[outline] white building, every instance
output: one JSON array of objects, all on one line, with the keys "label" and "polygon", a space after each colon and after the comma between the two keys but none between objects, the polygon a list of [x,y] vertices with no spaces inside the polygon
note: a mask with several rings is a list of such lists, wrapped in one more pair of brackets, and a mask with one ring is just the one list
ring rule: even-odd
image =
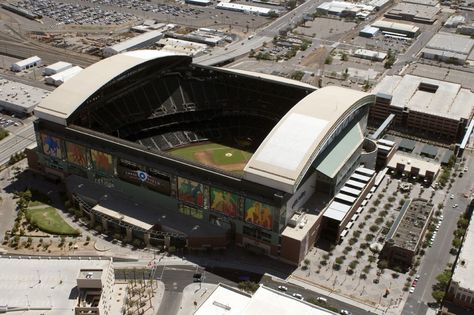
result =
[{"label": "white building", "polygon": [[244,315],[260,315],[267,314],[290,315],[298,314],[301,315],[327,315],[338,314],[305,301],[300,300],[289,295],[261,285],[254,294],[250,295],[239,290],[223,284],[219,284],[201,306],[197,310],[194,315],[216,315],[221,314]]},{"label": "white building", "polygon": [[57,73],[51,76],[47,76],[45,79],[46,84],[48,84],[58,86],[62,84],[76,75],[84,69],[78,66],[73,67],[65,70],[59,73]]},{"label": "white building", "polygon": [[11,70],[15,72],[19,72],[33,67],[40,66],[42,63],[42,59],[37,56],[35,56],[16,62],[11,65]]},{"label": "white building", "polygon": [[364,59],[372,60],[377,61],[383,61],[387,56],[387,54],[386,53],[369,50],[363,49],[356,49],[353,55],[356,57]]},{"label": "white building", "polygon": [[172,38],[161,38],[156,44],[160,46],[162,51],[171,53],[191,56],[193,57],[199,55],[204,52],[208,45],[205,44]]},{"label": "white building", "polygon": [[21,115],[30,115],[38,103],[49,94],[49,91],[12,81],[4,79],[0,79],[0,109],[6,110]]},{"label": "white building", "polygon": [[112,312],[121,301],[112,300],[113,287],[115,280],[112,260],[107,258],[83,257],[14,257],[2,256],[0,260],[0,307],[8,313],[16,308],[21,309],[21,314],[26,315],[50,314],[73,315],[77,314],[100,315],[114,315],[120,312]]},{"label": "white building", "polygon": [[67,69],[72,68],[72,64],[67,62],[60,61],[46,67],[45,68],[43,72],[43,75],[48,76],[50,76],[63,71]]},{"label": "white building", "polygon": [[151,46],[157,41],[163,37],[163,32],[156,30],[154,31],[150,31],[131,38],[117,44],[111,46],[105,47],[102,51],[104,57],[109,57],[122,52],[144,48]]},{"label": "white building", "polygon": [[472,276],[474,272],[474,248],[472,245],[474,242],[474,224],[472,220],[466,232],[463,245],[460,251],[448,291],[447,298],[457,304],[467,307],[474,308],[474,277]]},{"label": "white building", "polygon": [[277,14],[278,13],[276,10],[262,7],[246,5],[239,4],[235,3],[225,2],[220,2],[216,7],[217,9],[221,9],[240,12],[244,13],[260,15],[264,16],[268,16],[273,12]]}]

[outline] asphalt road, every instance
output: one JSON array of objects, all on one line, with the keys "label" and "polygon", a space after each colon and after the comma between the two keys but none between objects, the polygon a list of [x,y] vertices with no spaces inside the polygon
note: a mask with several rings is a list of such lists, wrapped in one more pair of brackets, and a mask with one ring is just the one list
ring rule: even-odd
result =
[{"label": "asphalt road", "polygon": [[228,45],[226,48],[218,48],[213,51],[212,54],[200,56],[192,61],[195,63],[205,65],[217,65],[249,53],[253,49],[257,49],[265,42],[272,41],[274,36],[279,34],[279,31],[296,22],[302,19],[304,15],[315,12],[317,6],[324,1],[320,0],[309,0],[299,6],[286,14],[278,18],[266,26],[255,33],[251,39],[246,38]]},{"label": "asphalt road", "polygon": [[[436,282],[436,276],[444,270],[452,256],[449,252],[453,238],[453,232],[456,228],[457,221],[460,215],[466,209],[470,199],[464,197],[465,190],[473,185],[472,180],[474,176],[474,158],[466,154],[467,159],[466,164],[470,170],[461,178],[457,177],[450,192],[440,191],[437,192],[445,195],[444,209],[443,213],[444,219],[431,248],[428,248],[424,257],[418,273],[421,277],[417,284],[414,293],[409,296],[403,310],[403,314],[412,315],[425,314],[428,308],[427,303],[435,302],[431,295],[432,291],[432,287]],[[453,199],[448,198],[451,194],[455,195]],[[458,204],[459,207],[453,208],[453,204]]]},{"label": "asphalt road", "polygon": [[298,293],[302,295],[306,299],[311,298],[323,297],[327,299],[329,305],[336,307],[339,310],[344,309],[350,311],[354,315],[360,315],[371,314],[365,310],[356,307],[349,304],[344,303],[338,300],[331,297],[319,294],[296,285],[274,281],[268,277],[263,277],[261,283],[268,287],[278,290],[278,286],[283,285],[288,288],[287,294],[291,295],[294,293]]},{"label": "asphalt road", "polygon": [[0,141],[0,147],[2,148],[0,151],[0,166],[7,162],[13,154],[23,151],[24,149],[36,141],[33,125],[30,121],[23,127],[12,133],[6,138]]},{"label": "asphalt road", "polygon": [[[182,293],[185,287],[193,282],[193,274],[196,273],[196,267],[192,266],[173,265],[165,266],[161,265],[156,268],[155,275],[155,279],[161,280],[165,285],[165,292],[157,314],[164,315],[175,315],[177,312],[181,303]],[[148,269],[144,270],[122,269],[115,269],[115,275],[116,279],[133,279],[134,277],[137,279],[149,279],[151,271]],[[218,283],[223,283],[236,287],[236,283],[218,275],[200,270],[205,276],[204,282],[217,284]]]}]

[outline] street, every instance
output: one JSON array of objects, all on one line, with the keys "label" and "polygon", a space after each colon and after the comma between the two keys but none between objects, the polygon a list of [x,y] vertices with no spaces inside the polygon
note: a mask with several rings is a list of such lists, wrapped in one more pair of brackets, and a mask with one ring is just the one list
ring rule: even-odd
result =
[{"label": "street", "polygon": [[28,122],[26,126],[23,127],[17,131],[11,133],[8,137],[4,139],[0,142],[2,149],[0,152],[0,165],[7,163],[12,155],[16,153],[21,152],[27,147],[36,141],[33,125],[31,122]]},{"label": "street", "polygon": [[[443,210],[444,219],[431,248],[428,248],[420,266],[418,273],[421,277],[418,282],[414,293],[409,296],[403,310],[403,314],[425,314],[428,308],[427,303],[435,302],[431,295],[432,287],[436,282],[436,276],[444,270],[449,262],[455,258],[449,252],[452,246],[451,244],[454,237],[453,232],[456,228],[457,221],[460,215],[466,208],[470,199],[464,197],[465,190],[472,185],[472,179],[474,175],[472,167],[462,178],[456,177],[456,181],[453,184],[451,191],[437,191],[436,194],[444,194],[444,212]],[[472,165],[472,156],[466,154],[466,165]],[[459,207],[453,208],[454,203],[457,203]],[[448,198],[450,194],[454,195],[453,199]]]}]

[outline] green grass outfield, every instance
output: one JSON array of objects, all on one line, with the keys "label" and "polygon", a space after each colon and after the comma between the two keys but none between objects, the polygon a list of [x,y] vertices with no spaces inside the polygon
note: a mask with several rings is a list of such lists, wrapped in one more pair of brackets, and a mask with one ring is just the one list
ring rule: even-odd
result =
[{"label": "green grass outfield", "polygon": [[[169,152],[173,155],[193,161],[200,162],[195,158],[194,154],[198,152],[207,151],[212,153],[213,162],[218,165],[225,165],[230,164],[245,163],[249,160],[252,155],[252,153],[215,143],[209,143],[205,144],[200,144],[188,146],[172,150]],[[226,156],[226,153],[231,153],[233,156]]]},{"label": "green grass outfield", "polygon": [[52,234],[65,235],[79,235],[79,232],[73,228],[66,222],[62,219],[55,208],[45,207],[46,208],[32,209],[28,209],[26,213],[26,217],[30,223],[38,227],[41,231]]}]

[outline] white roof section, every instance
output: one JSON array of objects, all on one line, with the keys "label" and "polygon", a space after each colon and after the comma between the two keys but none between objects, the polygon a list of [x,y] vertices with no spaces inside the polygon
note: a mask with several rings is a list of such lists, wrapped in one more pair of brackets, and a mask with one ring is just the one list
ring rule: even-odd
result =
[{"label": "white roof section", "polygon": [[104,85],[114,78],[132,68],[150,60],[174,55],[154,50],[137,50],[113,56],[102,60],[90,66],[63,84],[40,103],[35,110],[35,115],[40,118],[52,121],[63,125],[67,124],[66,120],[80,105]]},{"label": "white roof section", "polygon": [[299,315],[323,315],[338,314],[322,308],[310,303],[294,298],[289,295],[261,285],[256,292],[251,296],[238,290],[225,285],[219,284],[213,292],[194,314],[199,315],[258,315],[267,314],[290,315],[298,314]]},{"label": "white roof section", "polygon": [[363,167],[359,167],[354,171],[360,174],[370,176],[374,175],[375,171],[374,170]]},{"label": "white roof section", "polygon": [[[474,278],[472,275],[474,271],[474,246],[471,245],[474,244],[474,224],[472,220],[466,233],[463,245],[460,252],[454,272],[452,277],[452,281],[457,283],[459,287],[470,290],[470,291],[474,291]],[[463,264],[460,263],[463,262]]]},{"label": "white roof section", "polygon": [[110,49],[118,53],[122,52],[135,47],[140,44],[146,42],[151,41],[157,39],[159,39],[164,34],[159,30],[155,30],[153,31],[149,31],[116,44],[106,48]]},{"label": "white roof section", "polygon": [[110,259],[100,259],[93,257],[36,257],[8,258],[4,256],[0,260],[0,305],[4,306],[7,305],[11,308],[18,307],[25,308],[20,313],[35,315],[42,313],[51,315],[56,314],[74,314],[74,308],[77,304],[77,298],[71,299],[70,295],[72,290],[77,287],[77,277],[81,269],[102,269],[105,274],[112,267],[112,263]]},{"label": "white roof section", "polygon": [[427,44],[426,47],[429,48],[444,51],[467,55],[469,54],[472,49],[474,45],[474,39],[472,39],[468,36],[457,34],[442,32],[440,32],[435,34]]},{"label": "white roof section", "polygon": [[234,11],[245,12],[263,15],[268,15],[271,11],[275,12],[275,10],[273,9],[255,6],[246,5],[234,3],[221,2],[216,5],[216,8],[221,9],[225,9]]},{"label": "white roof section", "polygon": [[124,223],[143,229],[147,231],[151,229],[153,225],[147,223],[129,216],[122,214],[103,205],[97,204],[92,209],[92,210],[103,214],[115,220],[124,222]]},{"label": "white roof section", "polygon": [[358,174],[355,173],[350,176],[350,179],[356,180],[364,183],[368,183],[370,179],[370,177],[359,174]]},{"label": "white roof section", "polygon": [[355,189],[347,186],[343,186],[340,190],[340,192],[342,192],[346,194],[347,195],[359,196],[361,194],[361,190]]},{"label": "white roof section", "polygon": [[394,143],[396,142],[385,139],[378,139],[377,142],[378,143],[391,147],[392,147],[396,144]]},{"label": "white roof section", "polygon": [[371,50],[363,49],[356,49],[354,53],[355,56],[360,57],[372,58],[376,59],[381,60],[385,59],[387,55],[386,53]]},{"label": "white roof section", "polygon": [[336,201],[334,201],[330,203],[328,207],[325,211],[323,215],[325,217],[338,221],[342,221],[348,212],[352,207],[353,206],[346,205]]},{"label": "white roof section", "polygon": [[228,72],[232,72],[257,78],[271,81],[275,81],[275,82],[298,86],[310,89],[314,91],[316,90],[316,87],[312,85],[299,81],[282,77],[274,75],[255,72],[244,70],[237,69],[233,68],[224,68],[226,69],[221,69]]},{"label": "white roof section", "polygon": [[393,22],[381,19],[375,22],[371,25],[373,27],[386,29],[390,29],[396,31],[408,32],[415,33],[419,31],[419,27],[415,26],[415,25],[403,23]]},{"label": "white roof section", "polygon": [[13,64],[21,68],[31,64],[37,62],[41,61],[41,58],[37,56],[33,56],[26,59],[21,60]]},{"label": "white roof section", "polygon": [[365,184],[354,180],[349,180],[344,184],[347,186],[354,187],[362,189],[365,187]]},{"label": "white roof section", "polygon": [[67,62],[61,61],[55,63],[45,67],[45,72],[50,71],[55,73],[64,69],[72,67],[72,64]]},{"label": "white roof section", "polygon": [[286,192],[293,193],[308,168],[327,143],[331,134],[341,121],[341,117],[346,117],[349,113],[366,104],[372,102],[372,97],[366,93],[334,86],[330,86],[319,89],[305,97],[299,102],[282,118],[265,139],[247,164],[244,170],[244,179],[266,185]]},{"label": "white roof section", "polygon": [[[461,118],[469,119],[474,108],[474,93],[467,89],[461,88],[460,84],[453,83],[431,79],[411,75],[399,76],[387,76],[373,89],[372,93],[377,94],[383,94],[392,96],[391,106],[402,108],[406,107],[410,110],[457,120]],[[438,87],[435,93],[418,90],[421,83],[436,86]]]},{"label": "white roof section", "polygon": [[75,66],[73,67],[47,77],[46,78],[46,82],[53,82],[50,84],[54,84],[58,86],[62,84],[75,76],[81,72],[84,69],[79,66]]},{"label": "white roof section", "polygon": [[335,197],[334,199],[337,201],[343,201],[352,204],[356,201],[357,198],[343,193],[338,193]]}]

